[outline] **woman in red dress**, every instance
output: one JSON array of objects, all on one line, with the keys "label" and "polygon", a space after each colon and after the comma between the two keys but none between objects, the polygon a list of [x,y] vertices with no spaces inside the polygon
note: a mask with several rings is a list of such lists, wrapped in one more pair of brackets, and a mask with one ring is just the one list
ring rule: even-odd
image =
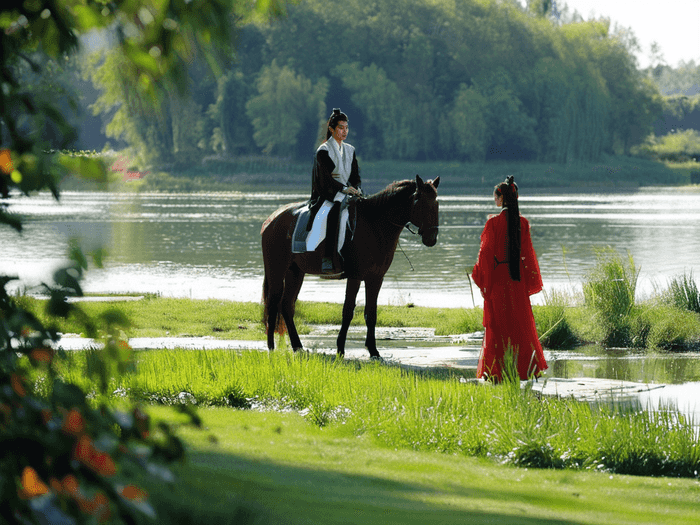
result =
[{"label": "woman in red dress", "polygon": [[[542,290],[542,282],[536,255],[531,242],[529,221],[519,214],[517,186],[512,176],[508,176],[506,180],[495,187],[494,196],[496,205],[503,208],[499,215],[490,215],[481,236],[480,250],[472,275],[474,281],[480,289],[484,300],[484,313],[483,322],[485,333],[476,376],[499,381],[503,379],[505,359],[513,353],[519,379],[529,379],[539,376],[547,366],[536,329],[529,296]],[[510,365],[506,364],[506,372]]]}]

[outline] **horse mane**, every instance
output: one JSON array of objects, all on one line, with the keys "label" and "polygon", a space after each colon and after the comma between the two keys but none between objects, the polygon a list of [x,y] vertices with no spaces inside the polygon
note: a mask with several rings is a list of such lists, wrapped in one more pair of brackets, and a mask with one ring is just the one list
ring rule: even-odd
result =
[{"label": "horse mane", "polygon": [[417,184],[415,180],[406,179],[408,180],[396,181],[391,183],[384,189],[362,200],[362,206],[372,209],[382,208],[386,207],[387,204],[399,199],[399,197],[407,197],[415,193]]}]

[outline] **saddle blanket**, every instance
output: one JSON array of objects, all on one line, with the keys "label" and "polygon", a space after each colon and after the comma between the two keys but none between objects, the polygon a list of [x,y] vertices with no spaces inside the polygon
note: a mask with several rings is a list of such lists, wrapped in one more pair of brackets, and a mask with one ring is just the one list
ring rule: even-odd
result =
[{"label": "saddle blanket", "polygon": [[[325,201],[317,213],[310,231],[306,230],[311,210],[307,203],[297,211],[298,217],[292,239],[292,253],[302,253],[314,251],[326,237],[326,228],[328,215],[333,205],[331,201]],[[345,241],[346,230],[349,222],[349,213],[346,202],[342,202],[341,207],[337,248],[339,253]]]}]

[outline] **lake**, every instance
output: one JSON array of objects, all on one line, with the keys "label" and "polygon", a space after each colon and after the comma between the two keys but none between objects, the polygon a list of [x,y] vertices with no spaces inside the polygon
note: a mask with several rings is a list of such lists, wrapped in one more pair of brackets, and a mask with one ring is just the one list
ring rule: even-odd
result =
[{"label": "lake", "polygon": [[[251,301],[260,301],[263,274],[259,232],[263,220],[281,204],[305,199],[307,195],[266,193],[158,194],[133,194],[65,192],[58,203],[48,193],[30,198],[13,196],[10,210],[25,219],[24,235],[0,227],[0,274],[18,275],[21,279],[9,288],[30,287],[46,280],[55,268],[66,262],[67,242],[77,238],[86,252],[103,246],[108,252],[104,269],[90,269],[83,284],[86,293],[151,293],[166,296]],[[521,211],[531,222],[533,240],[546,290],[579,291],[586,273],[596,264],[595,248],[610,246],[622,254],[630,253],[641,270],[638,291],[640,300],[667,286],[669,278],[684,273],[700,274],[700,190],[689,188],[644,188],[634,192],[612,193],[561,193],[523,194],[520,200]],[[477,289],[471,290],[466,270],[474,264],[478,251],[480,234],[488,215],[497,212],[490,195],[440,196],[440,233],[436,247],[428,248],[406,230],[379,297],[380,304],[463,307],[483,304]],[[654,354],[604,351],[595,347],[569,352],[547,351],[549,377],[591,377],[671,384],[639,398],[642,405],[677,406],[697,423],[700,419],[700,361],[697,354]],[[342,302],[345,283],[307,276],[300,300]],[[479,349],[465,348],[464,357],[474,367]],[[533,296],[534,303],[544,302],[544,293]],[[380,341],[380,352],[387,353],[386,342]]]},{"label": "lake", "polygon": [[[266,193],[148,194],[64,192],[58,204],[48,193],[33,197],[12,197],[10,210],[25,218],[25,232],[21,236],[8,228],[0,228],[0,273],[17,275],[22,279],[12,287],[35,286],[66,260],[68,239],[78,239],[86,251],[104,247],[108,254],[104,269],[90,269],[83,284],[87,293],[152,293],[164,296],[260,301],[263,273],[259,230],[264,219],[281,204],[305,199],[307,195]],[[641,270],[638,291],[640,299],[666,287],[670,277],[700,270],[700,191],[696,189],[644,188],[634,192],[524,195],[520,198],[521,212],[531,221],[533,242],[539,259],[545,290],[579,291],[586,273],[595,265],[595,248],[611,246],[624,255],[629,252]],[[416,236],[405,230],[379,298],[380,304],[464,307],[482,304],[478,289],[471,289],[467,274],[477,257],[480,233],[488,215],[497,212],[490,195],[440,196],[440,233],[436,247],[425,248]],[[300,300],[343,302],[345,281],[330,281],[307,275]],[[544,294],[535,295],[532,302],[542,303]]]}]

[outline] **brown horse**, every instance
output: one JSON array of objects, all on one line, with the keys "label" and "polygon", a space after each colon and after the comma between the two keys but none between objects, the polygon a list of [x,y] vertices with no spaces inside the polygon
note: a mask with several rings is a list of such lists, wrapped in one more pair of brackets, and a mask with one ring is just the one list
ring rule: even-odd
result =
[{"label": "brown horse", "polygon": [[[437,190],[439,178],[425,182],[417,175],[415,181],[407,180],[393,183],[374,195],[356,200],[356,218],[354,235],[346,241],[341,252],[344,258],[344,273],[347,281],[341,328],[337,340],[337,352],[340,357],[344,355],[347,332],[353,316],[360,284],[364,281],[366,294],[365,317],[367,329],[365,344],[372,358],[381,359],[376,346],[375,331],[377,312],[377,299],[385,275],[391,265],[401,232],[410,223],[415,225],[424,245],[431,247],[436,244],[438,233],[438,211]],[[321,262],[324,246],[324,242],[313,252],[292,254],[291,239],[297,218],[294,212],[305,203],[294,203],[279,208],[266,220],[261,232],[265,276],[263,285],[264,319],[266,325],[268,349],[274,349],[274,332],[286,324],[292,348],[296,351],[303,349],[293,320],[295,305],[305,274],[321,274]]]}]

